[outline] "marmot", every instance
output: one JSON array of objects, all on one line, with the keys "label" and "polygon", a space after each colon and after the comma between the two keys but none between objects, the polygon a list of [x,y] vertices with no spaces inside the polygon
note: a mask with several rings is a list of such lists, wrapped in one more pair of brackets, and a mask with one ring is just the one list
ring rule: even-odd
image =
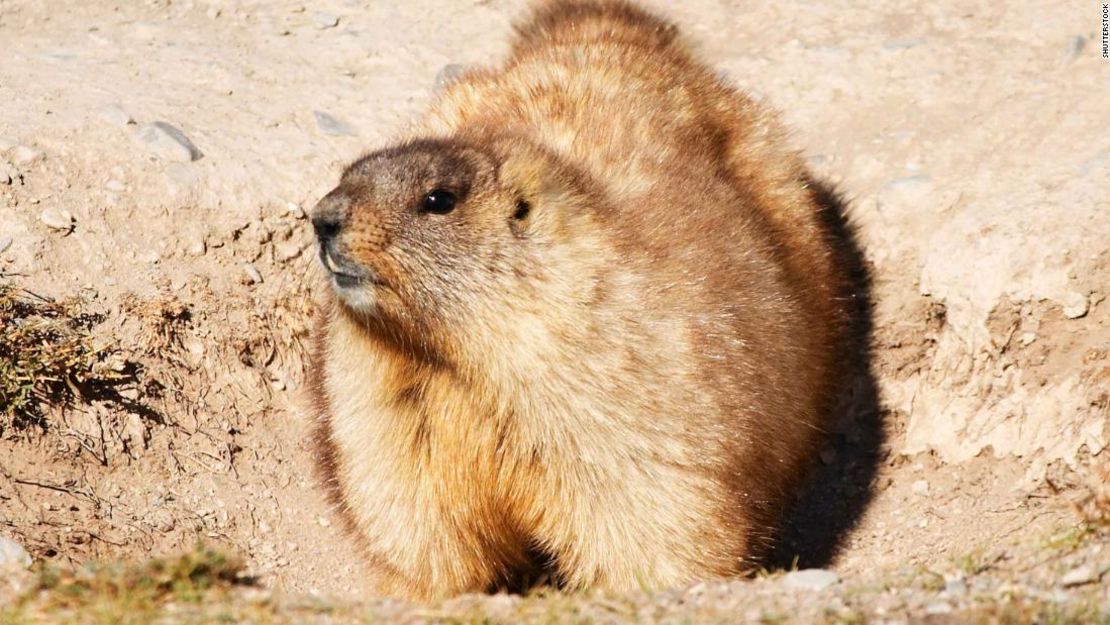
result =
[{"label": "marmot", "polygon": [[625,589],[670,586],[743,573],[764,555],[827,430],[846,320],[846,275],[806,172],[771,113],[726,85],[685,47],[672,24],[622,0],[556,0],[542,4],[517,28],[509,59],[497,70],[471,70],[446,87],[419,124],[400,142],[355,161],[313,211],[312,220],[332,294],[319,335],[312,372],[322,469],[332,496],[370,561],[375,587],[384,594],[417,599],[510,587],[541,569],[565,588]]}]

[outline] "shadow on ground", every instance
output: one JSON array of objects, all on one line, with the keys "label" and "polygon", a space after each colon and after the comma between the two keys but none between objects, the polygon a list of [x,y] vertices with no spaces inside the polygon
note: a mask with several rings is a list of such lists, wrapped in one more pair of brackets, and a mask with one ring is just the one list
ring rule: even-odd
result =
[{"label": "shadow on ground", "polygon": [[843,201],[836,191],[823,183],[810,181],[822,205],[828,231],[836,241],[851,272],[852,282],[848,296],[853,301],[850,338],[845,350],[850,360],[844,364],[849,367],[837,405],[837,419],[826,448],[833,454],[824,453],[820,464],[788,516],[779,542],[768,561],[770,568],[820,568],[828,566],[838,554],[845,536],[857,523],[874,495],[876,478],[885,439],[876,381],[873,373],[871,344],[872,334],[871,276],[853,228],[848,222]]}]

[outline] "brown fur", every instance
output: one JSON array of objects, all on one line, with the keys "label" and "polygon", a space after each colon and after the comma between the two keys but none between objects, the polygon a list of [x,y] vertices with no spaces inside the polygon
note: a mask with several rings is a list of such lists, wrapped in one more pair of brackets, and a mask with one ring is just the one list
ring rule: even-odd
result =
[{"label": "brown fur", "polygon": [[[567,586],[616,589],[670,585],[739,574],[765,554],[826,430],[846,322],[843,295],[847,280],[798,157],[786,148],[774,115],[722,84],[679,43],[674,26],[623,1],[546,2],[520,27],[507,63],[499,70],[470,72],[448,88],[407,140],[355,162],[314,212],[315,223],[340,226],[327,262],[349,264],[365,274],[358,286],[338,286],[320,331],[311,387],[319,412],[318,445],[329,492],[367,553],[379,592],[415,599],[510,586],[546,567]],[[448,189],[459,198],[455,211],[441,215],[420,212],[421,197],[434,189]]]}]

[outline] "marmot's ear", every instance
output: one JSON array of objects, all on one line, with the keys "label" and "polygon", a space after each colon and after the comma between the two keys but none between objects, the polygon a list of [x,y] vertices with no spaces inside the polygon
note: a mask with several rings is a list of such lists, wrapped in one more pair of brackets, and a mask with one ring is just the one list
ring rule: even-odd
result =
[{"label": "marmot's ear", "polygon": [[503,152],[502,161],[499,168],[499,178],[504,186],[512,190],[523,200],[531,205],[535,211],[542,211],[545,205],[569,201],[573,197],[574,179],[559,162],[557,158],[543,150],[527,144],[515,142]]}]

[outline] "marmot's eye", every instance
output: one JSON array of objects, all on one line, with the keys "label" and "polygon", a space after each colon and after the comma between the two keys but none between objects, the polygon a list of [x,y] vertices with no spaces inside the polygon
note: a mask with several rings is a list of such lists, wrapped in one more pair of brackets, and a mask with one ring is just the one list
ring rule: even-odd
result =
[{"label": "marmot's eye", "polygon": [[512,217],[518,221],[527,218],[531,210],[531,205],[525,199],[519,199],[516,204],[516,209]]},{"label": "marmot's eye", "polygon": [[437,189],[430,192],[422,198],[421,209],[424,212],[436,214],[445,214],[450,212],[454,209],[456,202],[456,198],[454,194],[449,191],[441,189]]}]

